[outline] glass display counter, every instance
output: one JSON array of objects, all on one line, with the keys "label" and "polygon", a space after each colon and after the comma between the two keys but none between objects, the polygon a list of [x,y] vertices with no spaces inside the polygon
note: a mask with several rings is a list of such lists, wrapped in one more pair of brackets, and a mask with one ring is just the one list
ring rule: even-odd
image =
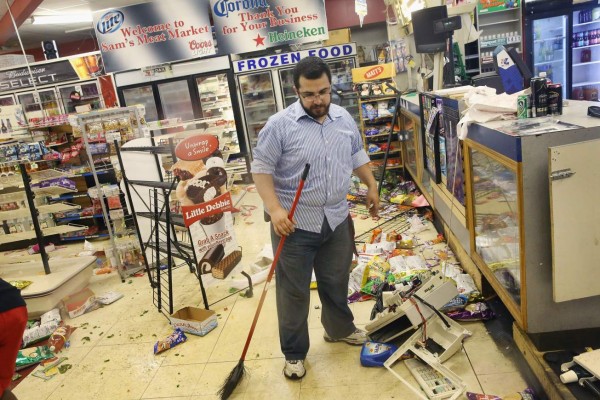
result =
[{"label": "glass display counter", "polygon": [[506,163],[491,153],[470,147],[469,152],[471,163],[471,168],[473,201],[474,247],[475,253],[473,257],[480,268],[490,272],[485,277],[495,279],[505,290],[515,307],[521,307],[521,281],[520,234],[518,194],[518,179],[516,167],[513,163]]}]

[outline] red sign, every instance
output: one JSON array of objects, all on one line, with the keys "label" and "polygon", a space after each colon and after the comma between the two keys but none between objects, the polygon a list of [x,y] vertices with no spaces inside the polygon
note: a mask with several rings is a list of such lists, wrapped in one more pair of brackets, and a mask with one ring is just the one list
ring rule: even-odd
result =
[{"label": "red sign", "polygon": [[175,151],[177,158],[188,161],[193,161],[200,160],[209,156],[217,150],[219,146],[219,142],[216,136],[212,135],[197,135],[188,138],[179,143],[176,148]]},{"label": "red sign", "polygon": [[184,222],[187,227],[191,226],[195,222],[204,218],[220,213],[231,211],[233,210],[233,205],[230,193],[228,192],[202,204],[190,206],[184,206],[182,207]]},{"label": "red sign", "polygon": [[364,75],[365,79],[372,79],[384,72],[384,67],[382,66],[375,66],[367,71]]}]

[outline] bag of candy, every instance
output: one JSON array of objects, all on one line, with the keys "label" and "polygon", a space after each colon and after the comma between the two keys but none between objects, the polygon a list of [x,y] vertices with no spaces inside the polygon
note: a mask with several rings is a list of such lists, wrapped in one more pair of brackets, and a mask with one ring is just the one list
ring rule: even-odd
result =
[{"label": "bag of candy", "polygon": [[54,354],[50,350],[48,346],[38,346],[40,347],[35,347],[19,350],[16,361],[16,369],[17,371],[38,363],[44,360],[49,359],[54,357]]},{"label": "bag of candy", "polygon": [[156,355],[184,342],[188,339],[181,329],[177,328],[173,333],[163,340],[159,340],[154,346],[154,354]]}]

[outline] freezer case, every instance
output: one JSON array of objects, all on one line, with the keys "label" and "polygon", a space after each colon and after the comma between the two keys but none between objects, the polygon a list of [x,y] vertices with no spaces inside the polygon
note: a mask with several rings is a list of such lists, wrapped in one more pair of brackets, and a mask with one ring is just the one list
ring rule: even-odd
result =
[{"label": "freezer case", "polygon": [[2,95],[4,96],[0,96],[0,106],[7,106],[16,105],[15,97],[12,95]]},{"label": "freezer case", "polygon": [[249,141],[249,148],[252,149],[256,146],[258,139],[258,135],[270,116],[274,115],[277,111],[277,106],[271,71],[266,71],[238,76],[238,82],[241,94],[241,101],[245,115],[245,123]]},{"label": "freezer case", "polygon": [[533,70],[534,75],[539,76],[540,72],[545,72],[548,79],[555,83],[561,84],[563,88],[563,99],[566,94],[568,61],[567,53],[568,45],[567,39],[568,31],[568,15],[560,15],[554,17],[542,18],[533,20],[533,46],[530,50],[532,56],[534,69]]},{"label": "freezer case", "polygon": [[152,122],[159,120],[157,107],[155,99],[153,86],[151,84],[147,85],[129,88],[121,89],[121,102],[123,106],[132,106],[138,104],[144,105],[145,111],[145,121]]},{"label": "freezer case", "polygon": [[75,106],[90,105],[93,111],[104,108],[104,104],[101,92],[98,83],[95,81],[90,81],[71,85],[59,86],[58,89],[62,106],[66,113],[75,113],[76,111]]},{"label": "freezer case", "polygon": [[573,13],[573,26],[571,38],[572,48],[572,87],[571,98],[577,100],[583,100],[598,101],[598,92],[600,89],[600,7],[593,9],[578,10]]}]

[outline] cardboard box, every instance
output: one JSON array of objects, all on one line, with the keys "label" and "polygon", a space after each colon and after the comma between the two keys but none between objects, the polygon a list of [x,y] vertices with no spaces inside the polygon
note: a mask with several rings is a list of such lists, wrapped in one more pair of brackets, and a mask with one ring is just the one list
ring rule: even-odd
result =
[{"label": "cardboard box", "polygon": [[185,307],[172,314],[169,318],[174,329],[179,327],[182,331],[196,335],[203,336],[205,335],[217,326],[217,317],[215,311],[202,309],[193,307]]},{"label": "cardboard box", "polygon": [[351,32],[349,28],[341,28],[343,29],[331,30],[329,32],[329,39],[324,41],[322,45],[327,46],[342,44],[351,43]]},{"label": "cardboard box", "polygon": [[66,297],[62,300],[64,307],[70,318],[74,318],[83,314],[89,311],[96,309],[98,305],[96,301],[94,292],[88,288],[84,288],[84,289],[78,292],[73,294]]}]

